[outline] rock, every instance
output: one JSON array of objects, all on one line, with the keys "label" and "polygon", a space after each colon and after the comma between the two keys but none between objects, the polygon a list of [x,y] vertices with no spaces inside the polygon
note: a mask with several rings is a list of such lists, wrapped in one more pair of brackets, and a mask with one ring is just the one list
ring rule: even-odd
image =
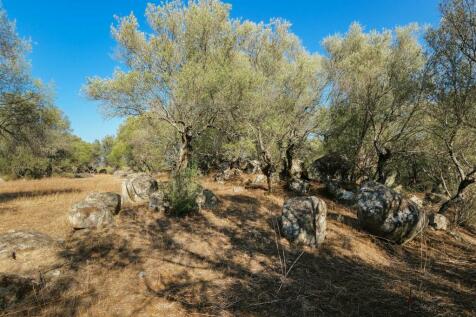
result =
[{"label": "rock", "polygon": [[337,201],[343,204],[349,205],[353,205],[356,203],[356,199],[357,199],[356,195],[353,191],[345,189],[343,185],[339,182],[335,181],[330,181],[326,182],[326,189],[331,196],[333,198]]},{"label": "rock", "polygon": [[158,183],[155,179],[148,175],[143,173],[138,173],[129,175],[122,183],[122,197],[124,202],[141,203],[145,203],[149,201],[150,195],[158,190]]},{"label": "rock", "polygon": [[436,230],[442,230],[446,231],[449,223],[447,218],[444,215],[440,214],[430,214],[429,219],[429,225],[435,229]]},{"label": "rock", "polygon": [[293,180],[288,184],[288,189],[295,193],[299,195],[304,195],[308,193],[309,192],[310,184],[309,182],[303,180],[297,179]]},{"label": "rock", "polygon": [[336,153],[330,153],[314,161],[311,165],[309,173],[310,177],[316,179],[323,181],[332,180],[345,181],[349,179],[352,168],[352,164],[349,159],[343,155]]},{"label": "rock", "polygon": [[405,199],[400,194],[385,186],[385,185],[370,181],[363,184],[359,191],[358,198],[357,216],[363,228],[369,232],[376,235],[400,244],[410,240],[423,230],[427,224],[428,220],[425,213],[419,209],[417,205],[413,202]]},{"label": "rock", "polygon": [[0,236],[0,258],[3,259],[8,258],[12,258],[12,253],[15,251],[17,258],[21,252],[48,247],[50,247],[56,243],[52,238],[45,234],[35,231],[13,230],[1,235]]},{"label": "rock", "polygon": [[385,181],[385,186],[390,187],[392,187],[391,188],[395,186],[396,181],[398,174],[396,171],[392,171],[387,177]]},{"label": "rock", "polygon": [[242,174],[242,171],[236,168],[232,168],[230,169],[226,169],[216,175],[215,176],[215,181],[220,182],[228,181],[232,181],[240,179]]},{"label": "rock", "polygon": [[130,173],[126,171],[120,170],[118,170],[113,173],[113,176],[122,178],[126,178]]},{"label": "rock", "polygon": [[121,207],[121,197],[119,194],[110,192],[91,192],[84,200],[87,202],[93,205],[99,205],[103,204],[115,215],[120,211]]},{"label": "rock", "polygon": [[158,212],[165,211],[169,208],[169,204],[163,191],[159,190],[160,191],[155,192],[150,195],[149,202],[149,209],[153,210]]},{"label": "rock", "polygon": [[111,224],[114,222],[113,216],[118,213],[121,207],[121,199],[120,195],[113,193],[91,193],[83,200],[72,206],[69,212],[68,220],[75,230],[76,229],[95,228]]},{"label": "rock", "polygon": [[198,204],[200,210],[203,208],[209,209],[213,209],[217,207],[219,203],[218,197],[210,190],[206,189],[205,188],[199,196],[198,194],[197,201],[197,206]]},{"label": "rock", "polygon": [[409,200],[417,205],[420,209],[423,208],[424,205],[423,200],[418,197],[414,195],[412,195],[409,199]]},{"label": "rock", "polygon": [[427,204],[438,204],[443,202],[449,199],[447,195],[441,194],[430,192],[432,193],[427,193],[425,194],[424,203]]},{"label": "rock", "polygon": [[249,160],[251,161],[247,161],[243,171],[248,174],[256,174],[261,173],[260,162],[257,160]]},{"label": "rock", "polygon": [[265,184],[267,183],[267,179],[265,175],[261,174],[257,174],[252,183],[253,184]]},{"label": "rock", "polygon": [[286,200],[283,206],[281,220],[281,224],[283,235],[290,241],[298,244],[302,244],[312,246],[318,246],[324,241],[326,234],[326,225],[327,208],[324,201],[314,196],[310,196],[306,197],[296,197]]},{"label": "rock", "polygon": [[25,275],[36,275],[39,270],[61,262],[62,260],[57,256],[61,249],[60,244],[55,240],[46,234],[30,230],[13,230],[0,235],[0,274],[5,272]]}]

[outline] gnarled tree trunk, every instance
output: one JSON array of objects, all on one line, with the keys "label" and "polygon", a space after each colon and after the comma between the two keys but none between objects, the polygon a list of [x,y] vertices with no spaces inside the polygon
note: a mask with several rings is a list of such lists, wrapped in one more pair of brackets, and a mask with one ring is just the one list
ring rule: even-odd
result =
[{"label": "gnarled tree trunk", "polygon": [[188,166],[191,159],[192,151],[193,150],[192,145],[192,140],[193,138],[191,129],[188,127],[181,132],[181,142],[176,166],[176,170],[179,171],[185,170]]},{"label": "gnarled tree trunk", "polygon": [[392,156],[392,152],[387,148],[383,146],[382,146],[376,141],[375,140],[374,145],[374,146],[376,150],[378,158],[376,174],[375,177],[378,183],[385,184],[386,180],[387,180],[387,176],[385,172],[385,166]]},{"label": "gnarled tree trunk", "polygon": [[295,145],[291,143],[286,148],[283,158],[283,169],[281,175],[282,179],[286,181],[290,180],[292,176],[291,170],[293,165],[293,161],[295,156]]},{"label": "gnarled tree trunk", "polygon": [[441,205],[439,212],[441,214],[446,214],[447,211],[462,201],[463,201],[467,193],[467,191],[470,185],[474,184],[476,181],[475,177],[473,177],[469,176],[462,180],[459,185],[456,194],[451,197],[451,198]]}]

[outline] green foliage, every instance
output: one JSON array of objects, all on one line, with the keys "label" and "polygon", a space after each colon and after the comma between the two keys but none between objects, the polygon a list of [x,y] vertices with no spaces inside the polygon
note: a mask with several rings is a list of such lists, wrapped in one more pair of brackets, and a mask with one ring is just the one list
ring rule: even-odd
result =
[{"label": "green foliage", "polygon": [[197,203],[197,199],[200,194],[202,189],[198,181],[199,174],[197,169],[194,167],[188,167],[187,169],[175,171],[172,175],[167,195],[168,201],[169,199],[171,213],[177,216],[183,216],[193,211],[197,211],[199,207]]},{"label": "green foliage", "polygon": [[152,120],[145,115],[144,116],[130,117],[120,126],[117,136],[109,146],[110,150],[106,156],[106,161],[111,165],[118,168],[127,166],[135,170],[151,172],[165,169],[169,169],[174,159],[173,156],[174,147],[177,142],[173,129],[169,126],[160,122]]},{"label": "green foliage", "polygon": [[[360,25],[353,23],[345,36],[337,35],[326,38],[323,42],[329,57],[325,60],[325,67],[329,80],[329,105],[326,135],[326,146],[330,151],[343,153],[354,161],[358,172],[368,177],[374,177],[378,172],[381,182],[385,180],[384,173],[390,160],[395,159],[396,153],[401,154],[408,150],[409,140],[417,134],[422,132],[421,120],[423,101],[422,89],[425,60],[422,48],[418,41],[417,34],[418,26],[411,25],[381,32],[373,31],[366,33]],[[377,171],[378,163],[383,165]]]}]

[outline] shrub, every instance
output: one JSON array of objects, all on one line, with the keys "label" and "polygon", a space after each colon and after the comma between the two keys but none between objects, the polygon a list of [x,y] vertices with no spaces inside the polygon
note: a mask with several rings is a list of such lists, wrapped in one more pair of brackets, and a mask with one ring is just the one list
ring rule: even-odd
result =
[{"label": "shrub", "polygon": [[182,216],[190,212],[197,211],[199,207],[197,203],[197,198],[201,191],[201,187],[198,181],[198,169],[195,167],[191,167],[181,171],[177,171],[172,174],[172,178],[169,185],[168,194],[168,201],[169,199],[171,213],[178,216]]}]

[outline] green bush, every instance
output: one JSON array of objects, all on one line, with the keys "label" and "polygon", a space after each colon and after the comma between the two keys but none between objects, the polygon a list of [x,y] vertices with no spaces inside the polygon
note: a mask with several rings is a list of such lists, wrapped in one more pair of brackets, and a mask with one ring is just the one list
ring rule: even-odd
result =
[{"label": "green bush", "polygon": [[171,213],[177,216],[182,216],[194,211],[197,211],[199,207],[197,203],[197,198],[201,191],[201,187],[198,181],[199,172],[195,166],[181,171],[177,171],[172,174],[172,178],[169,185],[168,198],[170,205],[170,209]]}]

